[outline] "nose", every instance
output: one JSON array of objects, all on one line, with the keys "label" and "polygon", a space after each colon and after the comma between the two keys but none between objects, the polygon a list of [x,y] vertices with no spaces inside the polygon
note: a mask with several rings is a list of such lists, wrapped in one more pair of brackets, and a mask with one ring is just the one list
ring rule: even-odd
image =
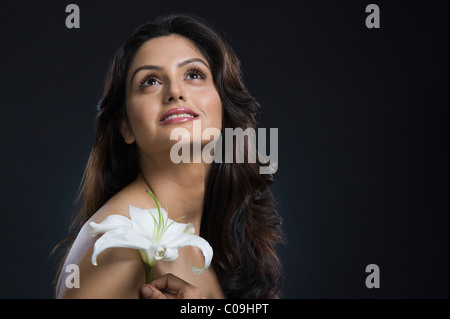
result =
[{"label": "nose", "polygon": [[[175,100],[176,99],[172,96],[171,95],[168,99],[168,102],[171,102]],[[183,96],[180,95],[178,98],[180,100],[184,100]]]},{"label": "nose", "polygon": [[182,86],[182,83],[178,83],[175,81],[171,81],[167,89],[167,92],[164,99],[166,103],[172,103],[178,101],[186,101],[186,99],[187,95]]}]

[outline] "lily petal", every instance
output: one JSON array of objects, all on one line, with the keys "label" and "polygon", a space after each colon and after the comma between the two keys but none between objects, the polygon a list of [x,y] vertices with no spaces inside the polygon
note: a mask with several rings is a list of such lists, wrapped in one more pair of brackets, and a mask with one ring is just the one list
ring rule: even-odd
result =
[{"label": "lily petal", "polygon": [[149,250],[150,247],[155,245],[155,242],[148,238],[140,234],[130,227],[124,226],[125,227],[120,227],[107,232],[96,241],[94,245],[94,250],[91,261],[93,265],[97,266],[97,256],[105,250],[109,248],[117,247],[130,248],[141,250]]},{"label": "lily petal", "polygon": [[169,228],[172,235],[173,233],[180,234],[184,234],[182,233],[190,234],[194,234],[195,229],[194,228],[192,223],[187,223],[189,224],[174,222],[173,223]]},{"label": "lily petal", "polygon": [[192,264],[191,269],[194,273],[199,274],[209,267],[213,256],[213,249],[206,240],[198,236],[194,235],[187,234],[183,234],[176,239],[168,243],[162,243],[165,245],[172,248],[172,249],[176,249],[187,246],[193,246],[199,248],[202,252],[205,261],[205,265],[200,268],[193,265]]},{"label": "lily petal", "polygon": [[104,233],[108,231],[119,227],[126,226],[131,226],[131,220],[128,218],[124,216],[114,214],[116,215],[110,215],[104,219],[101,223],[90,222],[89,225],[91,229],[91,236],[94,237],[101,233]]},{"label": "lily petal", "polygon": [[178,258],[178,250],[177,248],[167,247],[165,253],[163,260],[166,261],[172,261]]},{"label": "lily petal", "polygon": [[156,246],[152,245],[146,250],[139,250],[143,262],[151,266],[152,267],[154,267],[157,261],[155,257],[156,250]]},{"label": "lily petal", "polygon": [[144,209],[130,205],[129,210],[130,218],[133,223],[133,227],[140,233],[145,236],[150,237],[150,233],[151,234],[155,232],[155,219],[151,216],[153,215],[157,221],[158,213],[157,209]]},{"label": "lily petal", "polygon": [[[163,236],[163,238],[161,242],[171,242],[178,239],[185,234],[193,235],[195,231],[192,223],[187,224],[175,222],[171,222],[171,224],[166,231]],[[169,247],[171,247],[171,244],[169,244]]]},{"label": "lily petal", "polygon": [[195,230],[192,223],[187,223],[189,224],[186,224],[184,231],[185,234],[188,234],[193,235],[195,231]]}]

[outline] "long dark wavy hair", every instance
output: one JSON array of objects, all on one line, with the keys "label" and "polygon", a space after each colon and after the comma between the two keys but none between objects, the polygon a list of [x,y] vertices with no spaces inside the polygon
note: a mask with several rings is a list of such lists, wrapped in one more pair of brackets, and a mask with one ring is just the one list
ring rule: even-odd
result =
[{"label": "long dark wavy hair", "polygon": [[[181,35],[194,43],[209,63],[215,85],[222,102],[222,136],[224,136],[224,128],[255,128],[260,111],[260,104],[249,94],[244,85],[239,61],[231,48],[208,23],[195,16],[182,14],[161,17],[139,27],[119,49],[110,65],[105,82],[103,94],[98,104],[95,126],[95,141],[85,170],[78,197],[81,207],[79,214],[74,218],[69,236],[63,241],[70,246],[83,224],[109,199],[126,186],[136,179],[140,169],[138,162],[138,153],[135,143],[130,145],[125,143],[120,133],[118,123],[126,117],[125,99],[126,77],[129,66],[136,53],[145,42],[154,38],[174,34]],[[280,217],[276,209],[276,202],[269,188],[274,181],[273,174],[260,174],[259,169],[261,163],[212,163],[207,181],[200,235],[208,241],[214,250],[212,264],[227,298],[280,298],[283,275],[282,267],[275,246],[283,240]],[[63,256],[56,277],[57,279],[65,258]]]}]

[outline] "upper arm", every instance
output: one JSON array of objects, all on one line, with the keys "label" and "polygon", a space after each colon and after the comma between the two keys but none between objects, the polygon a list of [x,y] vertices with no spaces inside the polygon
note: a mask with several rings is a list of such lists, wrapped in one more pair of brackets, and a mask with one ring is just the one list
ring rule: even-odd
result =
[{"label": "upper arm", "polygon": [[[58,298],[139,298],[139,287],[145,283],[145,266],[137,250],[128,248],[113,248],[107,249],[98,256],[97,262],[97,266],[92,265],[91,260],[93,250],[93,246],[98,237],[91,238],[89,227],[86,223],[81,230],[70,251],[61,272],[58,282],[56,296]],[[66,267],[71,264],[76,264],[79,268],[79,288],[71,288],[67,287],[66,280],[71,280],[72,271],[65,272]]]}]

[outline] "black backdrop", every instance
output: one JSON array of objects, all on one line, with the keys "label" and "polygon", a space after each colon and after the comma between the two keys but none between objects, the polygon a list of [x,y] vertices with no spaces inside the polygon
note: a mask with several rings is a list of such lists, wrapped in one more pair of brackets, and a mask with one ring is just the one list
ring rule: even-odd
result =
[{"label": "black backdrop", "polygon": [[[53,298],[52,281],[56,262],[49,252],[66,235],[76,194],[93,140],[94,107],[99,97],[106,69],[114,52],[138,25],[162,13],[187,12],[205,17],[224,35],[241,59],[246,85],[264,108],[259,127],[279,129],[279,170],[273,191],[279,202],[288,244],[280,248],[286,278],[284,288],[285,298],[448,298],[449,242],[448,172],[449,128],[448,1],[377,1],[381,11],[381,29],[367,29],[365,23],[367,1],[133,1],[74,1],[81,9],[81,28],[67,30],[65,7],[72,2],[55,1],[2,2],[0,13],[1,72],[0,83],[1,154],[0,277],[0,298]],[[379,265],[381,289],[367,289],[365,267],[373,263]]]}]

